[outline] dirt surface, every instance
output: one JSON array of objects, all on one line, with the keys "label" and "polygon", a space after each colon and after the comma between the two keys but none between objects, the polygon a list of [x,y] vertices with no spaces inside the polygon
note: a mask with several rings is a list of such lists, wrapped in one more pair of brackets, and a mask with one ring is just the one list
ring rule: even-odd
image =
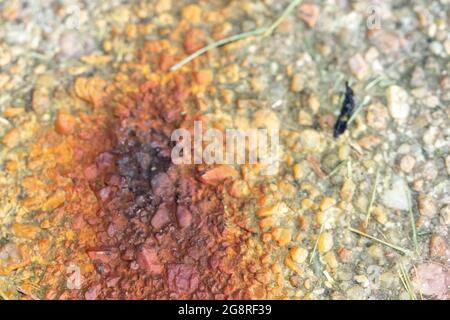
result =
[{"label": "dirt surface", "polygon": [[[290,1],[89,1],[0,1],[0,298],[10,299],[449,299],[450,148],[450,1],[302,1],[270,35],[247,38],[210,51],[172,73],[170,67],[203,46],[232,35],[269,26],[286,8]],[[204,129],[251,128],[279,129],[281,166],[275,175],[264,175],[262,165],[176,165],[171,162],[171,132],[180,127],[192,132],[195,121],[203,121]],[[334,126],[341,111],[347,80],[354,92],[355,110],[344,134],[333,138]]]}]

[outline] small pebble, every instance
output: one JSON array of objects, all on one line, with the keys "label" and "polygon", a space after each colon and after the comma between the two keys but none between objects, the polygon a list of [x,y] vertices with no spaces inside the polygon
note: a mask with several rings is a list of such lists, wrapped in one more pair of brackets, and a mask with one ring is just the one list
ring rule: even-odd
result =
[{"label": "small pebble", "polygon": [[319,206],[320,210],[325,211],[335,205],[336,203],[335,199],[334,199],[330,197],[323,197]]},{"label": "small pebble", "polygon": [[307,112],[303,110],[300,110],[298,116],[298,123],[302,126],[312,126],[313,124],[313,120],[310,114]]},{"label": "small pebble", "polygon": [[302,3],[299,7],[300,17],[308,26],[310,28],[314,28],[317,22],[320,12],[320,8],[318,5],[311,3]]},{"label": "small pebble", "polygon": [[194,4],[193,4],[185,6],[182,10],[182,15],[183,19],[184,19],[190,23],[195,24],[197,24],[201,22],[202,10],[199,5]]},{"label": "small pebble", "polygon": [[427,217],[432,217],[436,215],[437,214],[437,210],[436,205],[434,199],[430,196],[423,193],[419,195],[418,200],[418,205],[420,214]]},{"label": "small pebble", "polygon": [[304,174],[304,170],[302,169],[301,165],[297,163],[293,167],[293,175],[295,179],[300,179],[302,178]]},{"label": "small pebble", "polygon": [[369,73],[369,67],[367,63],[361,54],[357,53],[357,54],[350,58],[349,63],[350,69],[355,77],[360,81],[367,77]]},{"label": "small pebble", "polygon": [[340,196],[344,201],[351,202],[352,199],[356,189],[356,187],[352,180],[349,178],[347,178],[344,182],[343,184],[340,192]]},{"label": "small pebble", "polygon": [[389,87],[386,91],[387,100],[388,104],[389,111],[391,115],[394,119],[400,120],[404,120],[409,116],[410,110],[410,106],[408,102],[409,97],[406,91],[402,88],[398,86],[394,85]]},{"label": "small pebble", "polygon": [[426,77],[425,72],[422,67],[418,66],[414,69],[410,82],[410,85],[413,87],[418,88],[424,86],[426,82]]},{"label": "small pebble", "polygon": [[433,41],[430,45],[429,47],[432,53],[436,55],[437,56],[442,56],[444,51],[444,47],[441,43],[437,41]]},{"label": "small pebble", "polygon": [[445,238],[439,235],[432,235],[429,244],[429,249],[430,257],[433,258],[444,258],[446,255],[446,242]]},{"label": "small pebble", "polygon": [[294,74],[293,78],[292,76],[291,87],[291,91],[296,92],[296,93],[301,91],[303,90],[305,85],[305,81],[302,75],[300,74]]},{"label": "small pebble", "polygon": [[395,283],[397,278],[396,278],[397,276],[391,272],[385,272],[381,274],[380,279],[380,283],[382,287],[387,288],[391,288]]},{"label": "small pebble", "polygon": [[450,225],[450,205],[446,205],[440,210],[440,214],[443,221],[446,225]]},{"label": "small pebble", "polygon": [[55,130],[60,134],[68,134],[72,132],[74,130],[76,122],[75,118],[70,114],[63,112],[59,112],[56,119],[55,124]]},{"label": "small pebble", "polygon": [[356,275],[354,278],[355,281],[359,283],[364,287],[367,287],[369,284],[370,283],[366,275]]},{"label": "small pebble", "polygon": [[319,251],[319,252],[323,253],[328,252],[332,248],[334,243],[332,234],[329,232],[324,232],[319,236],[318,243],[317,247]]},{"label": "small pebble", "polygon": [[158,0],[155,4],[155,11],[158,13],[160,13],[168,11],[172,8],[172,0]]},{"label": "small pebble", "polygon": [[383,207],[379,206],[375,206],[373,209],[373,216],[374,216],[376,221],[381,224],[386,224],[388,220],[386,212]]},{"label": "small pebble", "polygon": [[290,255],[293,261],[300,264],[301,263],[302,263],[307,260],[306,259],[308,255],[308,250],[302,247],[297,246],[290,249]]},{"label": "small pebble", "polygon": [[260,129],[258,128],[263,128],[277,130],[280,128],[280,122],[276,113],[270,110],[266,109],[262,109],[253,113],[252,117],[251,126],[253,128]]},{"label": "small pebble", "polygon": [[289,210],[288,206],[283,202],[280,202],[272,206],[261,208],[257,210],[256,215],[259,217],[265,217],[275,215],[282,215],[288,212]]},{"label": "small pebble", "polygon": [[13,148],[20,144],[21,138],[20,130],[17,128],[12,128],[4,135],[2,139],[2,143],[7,147],[9,148]]},{"label": "small pebble", "polygon": [[436,263],[425,262],[416,266],[412,281],[414,287],[418,292],[420,291],[423,295],[430,296],[436,296],[441,298],[445,298],[445,296],[448,292],[448,277],[447,272],[444,267]]},{"label": "small pebble", "polygon": [[381,200],[384,205],[390,208],[402,210],[409,210],[409,204],[407,196],[407,191],[406,193],[408,187],[405,182],[401,177],[395,177],[392,185],[392,189],[385,190],[381,197]]},{"label": "small pebble", "polygon": [[346,263],[350,262],[352,258],[352,250],[350,250],[344,247],[339,247],[337,251],[338,257],[341,262]]},{"label": "small pebble", "polygon": [[437,137],[438,132],[438,128],[434,126],[433,126],[429,128],[428,128],[423,135],[423,143],[424,141],[425,145],[430,146],[434,145],[435,142]]},{"label": "small pebble", "polygon": [[375,129],[382,129],[386,128],[387,122],[388,122],[389,114],[387,109],[383,104],[379,103],[375,103],[370,105],[367,109],[367,113],[366,117],[367,125]]},{"label": "small pebble", "polygon": [[321,133],[315,130],[311,129],[305,129],[307,130],[303,130],[300,134],[300,141],[301,145],[306,152],[321,152],[326,147],[326,143],[324,138]]},{"label": "small pebble", "polygon": [[307,104],[308,102],[308,108],[315,114],[319,111],[320,105],[320,103],[316,95],[313,94],[309,96],[308,99]]},{"label": "small pebble", "polygon": [[378,136],[373,134],[369,134],[364,136],[358,140],[358,144],[363,148],[367,150],[370,150],[374,148],[380,144],[381,142],[381,138]]},{"label": "small pebble", "polygon": [[336,256],[334,252],[332,251],[328,251],[324,256],[324,260],[325,262],[330,268],[335,269],[339,266],[339,264],[336,258]]},{"label": "small pebble", "polygon": [[410,155],[406,155],[402,157],[400,161],[400,167],[402,171],[406,173],[410,173],[414,167],[415,163],[416,162],[414,157]]},{"label": "small pebble", "polygon": [[0,73],[0,89],[2,89],[6,86],[10,79],[10,76],[4,73]]},{"label": "small pebble", "polygon": [[194,73],[194,78],[197,83],[201,85],[206,86],[212,83],[213,79],[213,74],[211,70],[209,69],[203,69],[205,70],[201,70]]},{"label": "small pebble", "polygon": [[358,285],[356,285],[349,289],[348,289],[346,294],[347,294],[348,299],[353,300],[364,300],[366,296],[365,290],[360,286]]},{"label": "small pebble", "polygon": [[380,247],[379,245],[371,245],[367,250],[369,256],[373,258],[377,258],[378,259],[383,258],[383,251]]},{"label": "small pebble", "polygon": [[288,229],[284,228],[276,228],[272,231],[272,235],[273,239],[277,242],[280,247],[287,245],[291,240],[292,236],[292,232]]}]

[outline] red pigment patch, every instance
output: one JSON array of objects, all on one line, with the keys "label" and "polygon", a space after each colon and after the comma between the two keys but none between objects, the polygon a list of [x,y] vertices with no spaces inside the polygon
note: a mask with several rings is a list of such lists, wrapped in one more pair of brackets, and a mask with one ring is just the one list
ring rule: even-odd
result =
[{"label": "red pigment patch", "polygon": [[[72,178],[66,189],[70,196],[60,209],[62,214],[68,214],[72,223],[72,229],[77,230],[74,241],[69,242],[65,253],[60,252],[53,266],[47,270],[43,284],[59,266],[74,263],[81,266],[83,281],[81,290],[61,290],[57,297],[63,299],[74,298],[103,299],[198,299],[251,298],[255,287],[260,288],[255,276],[246,269],[241,247],[252,235],[230,226],[237,225],[232,216],[225,219],[223,195],[228,184],[239,175],[232,167],[220,166],[215,169],[201,170],[193,165],[173,165],[170,158],[172,143],[169,138],[173,130],[193,121],[186,111],[190,96],[187,86],[181,77],[176,77],[163,86],[158,86],[153,83],[141,86],[141,91],[129,95],[116,109],[115,118],[111,118],[110,113],[99,108],[90,116],[84,115],[81,127],[75,133],[65,132],[62,144],[70,145],[74,157],[64,167],[56,166],[54,174]],[[104,99],[105,110],[109,103]],[[256,265],[252,258],[251,265]]]}]

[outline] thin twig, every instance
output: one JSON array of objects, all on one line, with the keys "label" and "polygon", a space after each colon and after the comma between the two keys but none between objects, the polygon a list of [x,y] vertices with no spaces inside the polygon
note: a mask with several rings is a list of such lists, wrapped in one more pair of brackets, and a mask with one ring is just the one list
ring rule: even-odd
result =
[{"label": "thin twig", "polygon": [[395,245],[379,239],[375,237],[360,231],[351,227],[349,227],[349,229],[350,231],[375,241],[392,248],[404,254],[408,254],[411,252],[408,250]]},{"label": "thin twig", "polygon": [[380,173],[379,167],[376,172],[375,182],[373,187],[371,196],[369,204],[367,208],[367,213],[365,223],[365,227],[367,228],[370,218],[373,205],[373,204],[375,200],[376,192],[378,184],[379,178],[379,171]]},{"label": "thin twig", "polygon": [[220,47],[227,44],[247,38],[255,36],[266,36],[270,35],[273,31],[294,8],[299,5],[302,0],[293,0],[286,8],[283,12],[281,16],[272,24],[269,27],[259,28],[255,30],[238,34],[219,40],[208,45],[200,49],[182,60],[171,67],[170,70],[172,72],[177,70],[186,64],[203,54],[212,49]]}]

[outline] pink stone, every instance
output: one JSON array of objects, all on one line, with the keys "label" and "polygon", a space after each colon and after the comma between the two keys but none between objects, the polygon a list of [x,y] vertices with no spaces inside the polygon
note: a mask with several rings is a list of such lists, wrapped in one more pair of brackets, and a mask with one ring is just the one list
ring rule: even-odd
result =
[{"label": "pink stone", "polygon": [[151,224],[154,228],[158,230],[160,229],[170,222],[170,219],[169,212],[166,206],[162,205],[158,208],[158,209],[155,214],[151,220]]},{"label": "pink stone", "polygon": [[446,297],[447,291],[447,287],[450,283],[450,280],[448,275],[444,268],[440,265],[436,263],[421,263],[416,268],[416,274],[414,274],[413,283],[414,287],[424,295],[431,296],[435,296],[442,299]]},{"label": "pink stone", "polygon": [[100,261],[103,263],[107,264],[117,259],[118,257],[118,253],[108,249],[103,249],[105,250],[94,250],[88,251],[88,254],[91,259]]},{"label": "pink stone", "polygon": [[86,291],[85,296],[86,300],[95,300],[98,296],[100,293],[101,289],[101,285],[99,284],[98,284],[91,287]]},{"label": "pink stone", "polygon": [[97,176],[97,172],[98,174],[97,168],[95,164],[94,164],[87,166],[84,170],[84,177],[88,180],[94,180]]},{"label": "pink stone", "polygon": [[112,191],[113,190],[109,187],[103,187],[98,193],[98,195],[100,199],[102,202],[106,202],[108,199]]},{"label": "pink stone", "polygon": [[163,268],[164,268],[162,264],[160,264],[160,261],[158,257],[157,250],[156,248],[151,248],[145,247],[139,252],[137,261],[139,265],[139,267],[143,269],[147,272],[153,275],[159,275],[163,272]]},{"label": "pink stone", "polygon": [[169,288],[171,291],[183,294],[184,293],[191,293],[197,290],[200,281],[198,273],[193,266],[181,264],[173,264],[168,267],[168,280]]},{"label": "pink stone", "polygon": [[177,213],[176,214],[178,223],[181,228],[185,228],[189,226],[192,222],[192,215],[190,211],[184,206],[179,205],[177,209]]}]

